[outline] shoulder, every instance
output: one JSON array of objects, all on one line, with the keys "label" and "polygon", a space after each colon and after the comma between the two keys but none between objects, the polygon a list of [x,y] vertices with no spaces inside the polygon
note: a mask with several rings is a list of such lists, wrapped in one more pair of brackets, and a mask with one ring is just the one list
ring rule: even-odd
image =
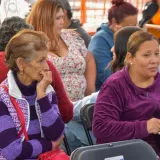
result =
[{"label": "shoulder", "polygon": [[6,54],[4,52],[0,51],[0,58],[4,58],[4,54]]},{"label": "shoulder", "polygon": [[115,88],[116,90],[121,89],[122,89],[125,83],[125,78],[124,69],[123,69],[119,71],[117,72],[116,72],[107,78],[107,79],[104,83],[102,87],[104,88],[107,87]]},{"label": "shoulder", "polygon": [[[6,87],[9,88],[9,85],[8,85],[8,79],[6,79],[0,84],[0,101],[2,101],[9,96],[8,95],[9,95],[4,87]],[[4,87],[3,86],[4,86]]]},{"label": "shoulder", "polygon": [[95,34],[91,40],[91,43],[95,43],[94,42],[101,44],[103,42],[110,44],[114,45],[113,44],[114,42],[113,35],[109,34],[103,30],[98,31],[96,34]]},{"label": "shoulder", "polygon": [[3,86],[9,87],[8,80],[8,78],[6,78],[1,84],[0,82],[0,87],[3,91],[4,90]]},{"label": "shoulder", "polygon": [[73,36],[74,37],[75,36],[76,37],[80,35],[76,32],[76,29],[63,29],[61,33],[61,36]]},{"label": "shoulder", "polygon": [[64,29],[61,34],[61,37],[66,40],[68,41],[72,41],[76,43],[83,43],[84,45],[84,40],[82,39],[80,34],[75,30],[77,29]]},{"label": "shoulder", "polygon": [[160,86],[160,72],[158,72],[155,79],[155,85]]},{"label": "shoulder", "polygon": [[3,64],[4,66],[4,57],[5,59],[4,54],[4,52],[0,52],[0,65],[2,65]]}]

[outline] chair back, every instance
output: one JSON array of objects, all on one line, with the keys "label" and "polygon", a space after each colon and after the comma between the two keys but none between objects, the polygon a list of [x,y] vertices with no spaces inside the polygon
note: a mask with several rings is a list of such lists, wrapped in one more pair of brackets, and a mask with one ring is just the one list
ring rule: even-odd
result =
[{"label": "chair back", "polygon": [[87,104],[81,108],[80,113],[80,115],[84,128],[86,134],[90,145],[93,145],[93,142],[91,136],[89,132],[90,131],[92,130],[92,125],[93,115],[94,107],[94,103],[89,103],[91,104]]},{"label": "chair back", "polygon": [[149,144],[144,141],[140,140],[126,140],[128,141],[123,141],[111,143],[102,144],[98,145],[94,145],[85,147],[81,147],[72,152],[71,156],[71,160],[158,160],[158,157],[153,149]]}]

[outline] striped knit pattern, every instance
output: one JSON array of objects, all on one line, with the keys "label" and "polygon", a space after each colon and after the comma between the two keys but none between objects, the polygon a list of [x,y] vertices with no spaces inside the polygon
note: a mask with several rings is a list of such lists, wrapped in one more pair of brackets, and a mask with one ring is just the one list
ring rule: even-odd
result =
[{"label": "striped knit pattern", "polygon": [[[56,141],[64,132],[64,124],[59,113],[56,96],[54,91],[51,97],[47,95],[41,99],[37,100],[37,102],[41,116],[41,124],[43,132],[45,138],[42,138],[41,133],[40,127],[40,123],[38,119],[38,114],[37,116],[38,109],[36,110],[35,102],[36,98],[35,89],[34,91],[34,95],[32,91],[35,86],[27,87],[26,89],[19,81],[18,86],[22,93],[30,93],[31,95],[24,96],[24,97],[27,101],[29,103],[30,109],[30,120],[29,127],[27,132],[29,136],[29,141],[21,141],[21,138],[19,138],[17,133],[17,129],[8,109],[9,108],[5,105],[7,104],[3,102],[0,92],[0,147],[2,155],[8,160],[13,160],[18,158],[21,159],[29,159],[36,158],[39,154],[43,153],[52,149],[51,141]],[[17,101],[21,101],[20,99]],[[18,103],[21,104],[21,102]],[[51,102],[49,101],[52,100]]]}]

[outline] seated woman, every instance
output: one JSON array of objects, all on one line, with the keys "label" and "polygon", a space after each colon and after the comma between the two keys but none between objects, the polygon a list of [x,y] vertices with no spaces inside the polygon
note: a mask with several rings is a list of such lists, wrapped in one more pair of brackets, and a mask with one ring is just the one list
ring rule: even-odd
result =
[{"label": "seated woman", "polygon": [[35,3],[27,19],[27,22],[32,25],[33,25],[34,29],[38,31],[42,31],[47,34],[50,40],[49,47],[50,53],[48,57],[53,63],[61,74],[64,85],[70,99],[70,100],[74,102],[79,100],[88,95],[89,95],[95,91],[96,68],[94,59],[92,55],[88,52],[84,42],[78,34],[72,30],[66,30],[62,31],[63,26],[64,22],[64,11],[63,7],[61,3],[57,1],[45,0],[40,0]]},{"label": "seated woman", "polygon": [[160,151],[158,147],[156,139],[160,130],[160,73],[158,73],[158,67],[160,63],[159,51],[159,47],[158,40],[151,35],[150,33],[142,31],[137,31],[131,35],[127,44],[127,54],[126,58],[127,66],[110,76],[103,85],[99,93],[95,106],[93,121],[93,132],[97,140],[97,143],[103,143],[119,141],[134,139],[142,139],[149,143],[155,150],[159,155]]},{"label": "seated woman", "polygon": [[[25,20],[19,17],[15,17],[6,18],[3,22],[0,27],[0,74],[0,83],[7,77],[8,69],[8,68],[4,61],[4,51],[6,46],[9,41],[15,34],[24,29],[29,29],[33,30],[33,27],[25,22]],[[66,93],[59,73],[53,64],[53,63],[48,60],[47,60],[50,70],[52,73],[52,82],[51,84],[55,91],[57,96],[58,104],[58,106],[63,120],[66,124],[67,123],[72,119],[73,115],[73,105],[69,99]]]},{"label": "seated woman", "polygon": [[[118,71],[124,67],[125,66],[125,62],[124,61],[127,51],[127,43],[129,38],[134,32],[142,30],[141,28],[133,26],[130,26],[122,28],[120,30],[116,32],[116,33],[114,36],[114,41],[115,45],[112,50],[114,55],[114,58],[110,65],[107,67],[110,67],[112,72],[113,73]],[[99,92],[94,92],[96,93],[93,93],[89,96],[84,97],[83,99],[73,103],[74,105],[74,116],[73,120],[68,123],[68,127],[69,127],[71,132],[77,137],[77,139],[84,143],[82,144],[84,145],[88,145],[88,141],[83,129],[83,126],[79,123],[76,122],[81,122],[80,117],[80,113],[81,107],[87,104],[96,102],[97,98]],[[71,143],[74,144],[75,140],[75,139],[70,136],[70,139],[72,139]],[[66,134],[69,135],[68,130],[66,130]],[[94,141],[95,141],[94,137],[93,140]]]},{"label": "seated woman", "polygon": [[[64,129],[65,127],[58,109],[56,94],[54,90],[50,84],[52,83],[52,74],[46,61],[48,52],[47,45],[48,38],[42,33],[30,30],[22,30],[11,39],[8,44],[5,51],[5,56],[8,67],[10,69],[7,76],[7,79],[0,84],[0,128],[0,152],[4,158],[8,160],[15,159],[30,159],[35,158],[42,153],[53,150],[59,147],[63,140]],[[19,116],[24,117],[25,122],[25,128],[28,135],[29,139],[28,141],[24,140],[24,134],[20,133],[23,130]],[[20,115],[16,108],[18,107],[22,114]],[[17,104],[13,103],[13,99],[15,100]]]},{"label": "seated woman", "polygon": [[108,23],[102,23],[101,26],[97,29],[97,33],[92,38],[88,48],[89,50],[93,55],[95,59],[96,63],[97,72],[96,83],[96,91],[99,91],[100,88],[104,82],[111,74],[111,72],[109,68],[105,69],[107,65],[111,62],[113,57],[112,58],[111,48],[113,47],[114,43],[114,38],[113,40],[114,34],[114,33],[120,29],[121,28],[127,26],[136,26],[137,22],[137,17],[138,11],[136,7],[135,7],[130,3],[123,0],[112,0],[112,6],[108,11]]},{"label": "seated woman", "polygon": [[[116,44],[112,47],[111,51],[113,54],[113,59],[107,68],[110,67],[112,72],[113,73],[114,73],[122,69],[125,65],[125,59],[127,52],[127,43],[129,38],[133,33],[137,31],[141,31],[142,29],[138,27],[134,26],[128,26],[120,29],[120,30],[115,33],[114,38],[114,44]],[[90,95],[85,97],[81,100],[74,102],[73,101],[74,107],[74,119],[76,120],[80,120],[79,114],[80,116],[80,111],[81,107],[87,104],[91,103],[95,103],[99,92],[95,92]]]}]

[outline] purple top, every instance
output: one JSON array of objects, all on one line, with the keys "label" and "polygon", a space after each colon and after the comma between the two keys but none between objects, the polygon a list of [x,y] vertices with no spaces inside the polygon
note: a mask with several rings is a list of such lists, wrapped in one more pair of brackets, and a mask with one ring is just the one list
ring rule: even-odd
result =
[{"label": "purple top", "polygon": [[157,153],[160,151],[156,142],[156,138],[160,137],[156,135],[149,135],[147,131],[147,120],[153,117],[160,118],[160,74],[158,73],[153,84],[145,89],[137,87],[132,81],[129,75],[127,66],[125,68],[114,74],[109,77],[102,86],[97,99],[95,106],[93,122],[93,132],[97,140],[97,143],[105,143],[119,141],[134,139],[143,139],[147,142],[154,148]]},{"label": "purple top", "polygon": [[18,139],[17,131],[14,124],[9,112],[6,106],[0,98],[0,107],[1,105],[0,114],[0,148],[3,155],[6,159],[28,159],[37,157],[39,154],[43,153],[52,149],[52,146],[51,141],[56,141],[64,132],[64,124],[61,118],[60,114],[58,110],[57,101],[55,93],[52,96],[52,101],[50,104],[48,97],[49,96],[46,96],[38,100],[37,101],[40,107],[42,116],[41,115],[41,120],[42,128],[45,138],[42,138],[41,135],[40,126],[39,122],[35,108],[35,101],[37,96],[36,93],[36,82],[29,86],[26,86],[20,83],[15,75],[14,76],[17,84],[24,97],[28,102],[30,106],[30,122],[29,127],[27,132],[29,137],[29,141],[21,143],[19,137]]}]

